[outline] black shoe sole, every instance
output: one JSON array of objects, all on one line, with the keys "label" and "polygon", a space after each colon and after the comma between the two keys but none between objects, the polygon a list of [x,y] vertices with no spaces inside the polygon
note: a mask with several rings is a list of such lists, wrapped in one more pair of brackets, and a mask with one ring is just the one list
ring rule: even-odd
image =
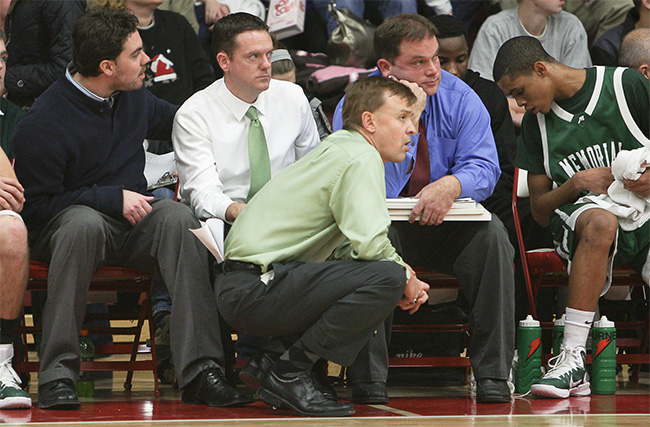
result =
[{"label": "black shoe sole", "polygon": [[57,410],[79,410],[81,405],[79,400],[76,401],[62,402],[43,403],[39,402],[38,408],[42,409]]},{"label": "black shoe sole", "polygon": [[511,401],[511,396],[482,396],[481,398],[477,397],[476,401],[478,402],[476,403],[486,403],[490,404],[501,403],[510,403]]},{"label": "black shoe sole", "polygon": [[388,398],[371,397],[357,398],[353,397],[350,399],[353,403],[360,404],[386,404],[390,401],[389,400]]},{"label": "black shoe sole", "polygon": [[192,397],[186,396],[184,392],[181,397],[181,402],[188,404],[205,405],[213,407],[227,407],[242,406],[246,404],[252,403],[256,400],[251,396],[246,396],[227,402],[209,402],[199,398],[195,396]]},{"label": "black shoe sole", "polygon": [[306,412],[294,406],[288,401],[263,387],[259,387],[258,394],[260,399],[271,406],[278,408],[290,408],[300,415],[308,417],[340,417],[352,415],[356,412],[354,408],[347,409],[341,408],[342,410],[325,412],[324,411],[318,412]]}]

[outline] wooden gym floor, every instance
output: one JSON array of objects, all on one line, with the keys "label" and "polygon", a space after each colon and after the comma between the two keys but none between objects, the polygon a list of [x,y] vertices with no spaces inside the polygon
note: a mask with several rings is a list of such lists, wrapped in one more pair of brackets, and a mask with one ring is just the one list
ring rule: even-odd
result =
[{"label": "wooden gym floor", "polygon": [[[353,417],[330,419],[306,419],[295,416],[289,410],[275,410],[260,401],[242,408],[212,408],[200,405],[188,405],[180,402],[180,391],[168,385],[161,386],[161,398],[155,398],[151,372],[136,372],[132,391],[123,391],[125,373],[116,372],[113,379],[97,379],[95,397],[82,399],[81,411],[45,411],[37,408],[36,375],[32,374],[31,391],[35,406],[28,410],[0,410],[0,422],[16,425],[43,426],[178,426],[199,427],[216,425],[231,426],[289,427],[304,426],[348,427],[385,426],[398,427],[441,426],[650,426],[650,376],[643,372],[638,384],[629,383],[626,373],[619,374],[617,394],[613,396],[601,396],[577,397],[561,400],[537,399],[529,397],[517,397],[507,404],[477,404],[469,395],[468,386],[440,387],[389,387],[390,402],[386,405],[356,405],[357,412]],[[337,390],[343,399],[350,398],[347,388],[337,386]]]}]

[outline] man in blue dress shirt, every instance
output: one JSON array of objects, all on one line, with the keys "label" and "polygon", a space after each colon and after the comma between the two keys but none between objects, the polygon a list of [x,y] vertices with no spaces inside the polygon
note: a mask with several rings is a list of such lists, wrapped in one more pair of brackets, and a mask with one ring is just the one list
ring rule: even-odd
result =
[{"label": "man in blue dress shirt", "polygon": [[[490,196],[500,175],[498,156],[490,125],[490,117],[478,95],[461,80],[441,69],[438,54],[437,30],[431,22],[419,15],[401,14],[386,20],[377,29],[374,38],[378,69],[377,74],[417,83],[428,95],[426,106],[421,116],[420,135],[413,135],[413,146],[402,163],[385,163],[387,197],[409,196],[419,199],[407,222],[394,222],[392,227],[399,238],[403,258],[410,264],[450,274],[457,277],[471,308],[470,319],[472,335],[468,351],[477,385],[477,401],[484,403],[510,402],[510,392],[507,382],[514,350],[514,277],[513,266],[514,250],[509,242],[506,229],[495,214],[489,222],[442,222],[457,197],[470,197],[479,202]],[[385,387],[388,358],[384,331],[379,331],[366,352],[362,352],[350,371],[354,398],[361,403],[388,402]],[[335,113],[333,126],[336,130],[341,127],[341,101]]]}]

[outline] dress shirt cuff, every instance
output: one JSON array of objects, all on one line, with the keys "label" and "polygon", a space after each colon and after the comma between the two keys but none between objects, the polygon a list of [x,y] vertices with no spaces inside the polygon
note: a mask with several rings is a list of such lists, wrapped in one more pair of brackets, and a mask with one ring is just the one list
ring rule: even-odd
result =
[{"label": "dress shirt cuff", "polygon": [[226,212],[229,206],[235,202],[229,198],[222,199],[215,203],[215,207],[214,212],[209,212],[211,217],[215,217],[220,219],[227,223],[232,224],[232,222],[226,220]]},{"label": "dress shirt cuff", "polygon": [[474,191],[475,181],[474,177],[470,174],[464,173],[460,170],[458,173],[451,175],[459,180],[461,187],[461,192],[459,197],[470,197],[475,199],[476,195]]},{"label": "dress shirt cuff", "polygon": [[405,270],[405,275],[406,279],[405,284],[409,281],[411,277],[411,273],[409,269],[404,262],[404,261],[399,262],[399,263]]}]

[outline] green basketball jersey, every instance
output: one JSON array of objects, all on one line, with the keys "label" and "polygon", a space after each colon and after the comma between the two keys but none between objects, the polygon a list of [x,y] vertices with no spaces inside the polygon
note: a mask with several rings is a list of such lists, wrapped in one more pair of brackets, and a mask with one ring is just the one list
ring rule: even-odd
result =
[{"label": "green basketball jersey", "polygon": [[610,167],[617,154],[622,150],[630,150],[645,146],[650,147],[650,140],[648,136],[648,123],[650,119],[650,84],[640,73],[623,68],[603,67],[587,68],[587,76],[583,87],[571,98],[555,102],[547,114],[537,114],[527,113],[522,124],[522,143],[519,143],[516,166],[534,173],[544,173],[559,186],[579,171],[601,166]]}]

